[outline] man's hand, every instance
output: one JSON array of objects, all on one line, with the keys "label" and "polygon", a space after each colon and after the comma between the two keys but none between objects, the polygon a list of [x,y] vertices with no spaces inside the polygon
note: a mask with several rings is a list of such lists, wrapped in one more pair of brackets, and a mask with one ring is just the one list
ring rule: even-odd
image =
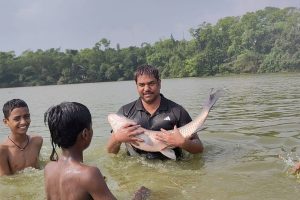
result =
[{"label": "man's hand", "polygon": [[163,129],[161,129],[161,133],[157,133],[155,138],[160,141],[166,144],[168,148],[169,147],[172,148],[177,147],[181,148],[189,152],[194,154],[203,152],[203,146],[197,134],[195,134],[188,138],[184,138],[180,133],[176,126],[174,126],[173,133],[170,133],[170,131],[167,131]]},{"label": "man's hand", "polygon": [[141,126],[134,123],[128,123],[126,124],[120,128],[117,132],[113,133],[113,136],[116,141],[120,143],[126,142],[127,143],[132,143],[136,145],[138,145],[138,142],[143,142],[143,140],[137,137],[136,136],[143,133],[144,131],[141,127]]},{"label": "man's hand", "polygon": [[137,123],[128,123],[123,126],[116,132],[112,133],[112,135],[109,140],[107,147],[107,151],[110,153],[112,153],[116,154],[119,152],[121,144],[124,142],[132,143],[138,146],[138,142],[143,142],[143,140],[137,137],[136,136],[143,133],[144,131],[144,129],[140,127],[142,126],[135,124]]},{"label": "man's hand", "polygon": [[183,144],[185,143],[185,139],[180,133],[177,127],[175,126],[174,125],[173,133],[169,133],[171,132],[164,130],[166,129],[161,129],[161,132],[163,133],[157,133],[155,138],[160,141],[164,143],[169,147],[178,147],[182,148]]}]

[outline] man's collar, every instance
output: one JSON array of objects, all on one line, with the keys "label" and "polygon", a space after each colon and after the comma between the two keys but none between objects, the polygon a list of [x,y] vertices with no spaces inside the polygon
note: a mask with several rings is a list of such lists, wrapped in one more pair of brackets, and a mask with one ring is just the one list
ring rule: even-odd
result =
[{"label": "man's collar", "polygon": [[161,100],[159,108],[159,110],[166,111],[164,110],[168,110],[168,106],[167,99],[161,94],[160,93],[161,97]]},{"label": "man's collar", "polygon": [[140,97],[137,101],[136,108],[137,110],[142,111],[140,110],[145,110],[142,104],[142,101]]}]

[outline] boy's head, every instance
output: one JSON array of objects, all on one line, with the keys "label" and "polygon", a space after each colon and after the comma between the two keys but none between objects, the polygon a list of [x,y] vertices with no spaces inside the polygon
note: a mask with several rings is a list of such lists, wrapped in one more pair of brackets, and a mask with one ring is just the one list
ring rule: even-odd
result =
[{"label": "boy's head", "polygon": [[4,118],[7,119],[8,119],[12,111],[16,108],[21,108],[23,107],[28,108],[28,106],[25,101],[24,101],[20,99],[14,99],[7,101],[3,106],[3,110]]},{"label": "boy's head", "polygon": [[[50,132],[53,149],[52,153],[50,157],[51,160],[57,160],[57,155],[55,149],[56,146],[63,148],[68,148],[74,145],[77,139],[79,134],[87,132],[92,130],[91,125],[92,121],[91,120],[91,116],[90,112],[87,107],[82,104],[75,102],[64,102],[58,105],[50,107],[46,113],[45,111],[44,118],[44,122],[48,125]],[[56,158],[53,158],[55,154]]]}]

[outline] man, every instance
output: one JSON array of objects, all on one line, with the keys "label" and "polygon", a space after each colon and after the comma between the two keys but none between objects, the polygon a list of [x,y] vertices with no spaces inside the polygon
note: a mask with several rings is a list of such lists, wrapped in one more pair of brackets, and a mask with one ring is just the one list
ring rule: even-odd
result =
[{"label": "man", "polygon": [[[107,147],[108,152],[116,154],[119,152],[121,144],[125,142],[128,143],[142,142],[142,140],[134,136],[142,133],[138,128],[141,126],[147,129],[158,131],[162,129],[169,130],[174,128],[174,134],[164,134],[164,132],[157,134],[156,138],[170,146],[175,147],[174,151],[178,159],[182,156],[182,149],[194,154],[203,152],[203,146],[197,134],[195,134],[191,137],[186,139],[180,134],[177,128],[183,126],[192,120],[187,111],[183,107],[172,101],[166,98],[160,93],[161,83],[158,70],[154,67],[150,65],[143,65],[138,67],[135,73],[135,80],[138,93],[140,97],[139,99],[121,107],[117,113],[133,120],[138,123],[127,124],[118,130],[118,132],[112,134],[109,140]],[[159,159],[163,160],[168,158],[159,152],[147,152],[134,148],[135,151],[149,159]]]},{"label": "man", "polygon": [[29,110],[27,104],[23,100],[19,99],[13,99],[3,104],[3,111],[4,117],[3,121],[6,126],[10,128],[10,133],[3,143],[0,146],[0,176],[7,175],[11,175],[15,173],[28,167],[39,168],[39,155],[43,140],[42,136],[32,135],[28,135],[27,132],[31,122]]}]

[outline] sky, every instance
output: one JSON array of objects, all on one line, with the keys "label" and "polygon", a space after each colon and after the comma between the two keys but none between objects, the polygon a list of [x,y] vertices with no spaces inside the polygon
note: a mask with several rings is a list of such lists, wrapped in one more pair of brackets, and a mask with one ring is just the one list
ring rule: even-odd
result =
[{"label": "sky", "polygon": [[241,16],[249,12],[254,12],[269,6],[278,8],[293,7],[300,8],[300,0],[0,0],[0,50],[5,52],[14,51],[16,55],[20,54],[26,50],[36,51],[38,49],[46,50],[52,48],[59,48],[63,51],[66,49],[75,49],[79,50],[87,48],[91,48],[104,37],[109,40],[112,48],[116,48],[117,43],[122,48],[133,46],[140,47],[143,42],[152,44],[157,41],[170,38],[171,34],[175,39],[180,40],[184,39],[189,40],[191,37],[189,31],[192,28],[196,28],[204,22],[215,24],[220,19],[229,16]]}]

